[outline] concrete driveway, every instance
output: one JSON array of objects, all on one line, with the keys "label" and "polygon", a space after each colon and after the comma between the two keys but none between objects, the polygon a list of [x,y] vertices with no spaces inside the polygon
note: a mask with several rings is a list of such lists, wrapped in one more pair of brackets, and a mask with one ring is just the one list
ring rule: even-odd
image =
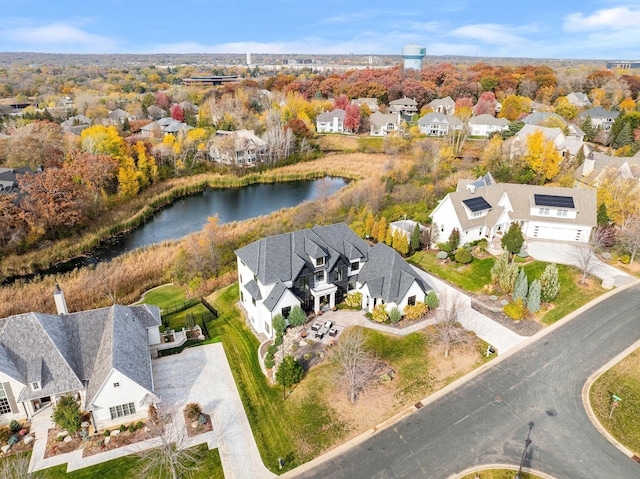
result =
[{"label": "concrete driveway", "polygon": [[[535,259],[551,263],[555,263],[575,266],[580,267],[575,253],[576,247],[575,243],[556,242],[544,241],[534,241],[528,240],[526,249],[530,256],[534,257]],[[596,258],[597,264],[592,273],[596,277],[602,280],[612,281],[615,287],[619,287],[625,284],[632,282],[635,278],[627,273],[603,262]]]},{"label": "concrete driveway", "polygon": [[192,348],[187,348],[180,354],[168,356],[154,360],[153,373],[156,394],[161,398],[163,410],[172,412],[178,424],[183,424],[182,409],[187,402],[199,402],[203,412],[211,415],[213,426],[213,437],[208,440],[209,447],[218,447],[226,479],[254,479],[275,477],[263,464],[228,363],[222,344],[218,343]]}]

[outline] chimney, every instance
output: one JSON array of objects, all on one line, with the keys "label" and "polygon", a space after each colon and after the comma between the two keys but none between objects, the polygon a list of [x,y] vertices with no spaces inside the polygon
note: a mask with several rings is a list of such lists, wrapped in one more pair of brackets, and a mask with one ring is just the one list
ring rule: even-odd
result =
[{"label": "chimney", "polygon": [[56,306],[58,315],[67,315],[68,311],[63,291],[56,282],[54,289],[54,299]]},{"label": "chimney", "polygon": [[467,185],[466,188],[471,194],[474,194],[475,192],[476,186],[473,184],[471,183]]}]

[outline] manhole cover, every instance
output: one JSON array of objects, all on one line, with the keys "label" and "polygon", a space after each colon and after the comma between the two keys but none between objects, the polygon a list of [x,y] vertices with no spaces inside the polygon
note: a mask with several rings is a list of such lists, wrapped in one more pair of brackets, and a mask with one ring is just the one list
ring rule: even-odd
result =
[{"label": "manhole cover", "polygon": [[501,402],[502,400],[501,396],[496,396],[495,399],[496,402]]}]

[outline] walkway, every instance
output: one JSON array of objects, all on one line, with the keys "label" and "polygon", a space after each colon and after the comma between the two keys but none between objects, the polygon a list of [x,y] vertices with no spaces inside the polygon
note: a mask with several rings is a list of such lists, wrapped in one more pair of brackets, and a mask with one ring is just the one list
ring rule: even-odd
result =
[{"label": "walkway", "polygon": [[[226,479],[255,479],[275,477],[263,464],[239,395],[222,345],[218,343],[187,349],[179,354],[157,359],[153,363],[155,392],[161,398],[163,411],[173,415],[173,430],[182,447],[192,447],[205,442],[209,449],[218,448]],[[48,429],[53,427],[49,411],[32,418],[32,429],[36,436],[29,471],[35,471],[67,463],[67,472],[83,468],[157,447],[162,443],[159,437],[82,458],[82,449],[44,459]],[[185,428],[182,412],[185,403],[197,402],[201,405],[203,412],[212,415],[213,431],[179,441]]]}]

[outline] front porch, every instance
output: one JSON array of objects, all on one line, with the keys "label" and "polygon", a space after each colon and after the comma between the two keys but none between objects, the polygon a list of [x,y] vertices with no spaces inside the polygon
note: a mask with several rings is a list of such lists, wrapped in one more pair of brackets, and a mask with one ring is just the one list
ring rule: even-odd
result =
[{"label": "front porch", "polygon": [[314,312],[330,310],[334,308],[336,304],[336,298],[337,286],[326,283],[317,286],[314,288],[310,289],[314,304],[313,309]]}]

